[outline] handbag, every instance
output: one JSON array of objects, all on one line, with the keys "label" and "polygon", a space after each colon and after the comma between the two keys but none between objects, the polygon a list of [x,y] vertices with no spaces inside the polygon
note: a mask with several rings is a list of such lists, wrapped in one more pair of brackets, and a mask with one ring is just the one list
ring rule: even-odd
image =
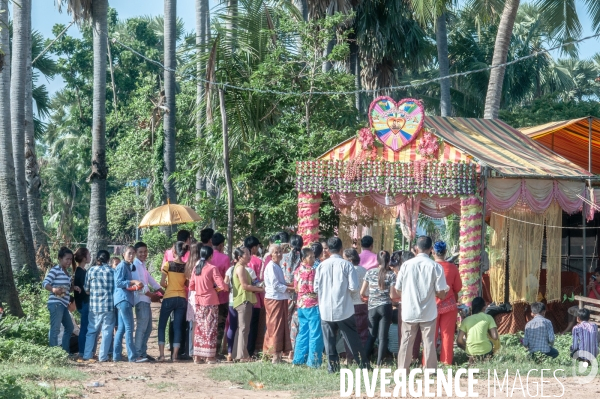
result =
[{"label": "handbag", "polygon": [[454,295],[448,295],[444,300],[440,301],[437,305],[438,315],[448,313],[452,311],[456,311],[457,309],[457,303],[455,298]]}]

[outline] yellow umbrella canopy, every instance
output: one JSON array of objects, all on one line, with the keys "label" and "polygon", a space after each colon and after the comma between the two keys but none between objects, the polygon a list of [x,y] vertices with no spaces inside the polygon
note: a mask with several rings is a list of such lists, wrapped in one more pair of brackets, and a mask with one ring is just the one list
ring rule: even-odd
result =
[{"label": "yellow umbrella canopy", "polygon": [[176,225],[191,222],[200,221],[201,219],[199,215],[191,208],[187,206],[176,204],[170,204],[170,203],[151,210],[145,215],[138,228],[144,228],[154,226]]}]

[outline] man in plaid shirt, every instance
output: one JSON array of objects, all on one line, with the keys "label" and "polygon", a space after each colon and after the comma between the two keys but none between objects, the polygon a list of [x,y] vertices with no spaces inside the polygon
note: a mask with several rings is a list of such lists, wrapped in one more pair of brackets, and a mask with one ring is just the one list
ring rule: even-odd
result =
[{"label": "man in plaid shirt", "polygon": [[107,264],[110,258],[110,254],[104,250],[100,250],[97,255],[97,261],[98,265],[90,268],[86,274],[84,289],[90,296],[89,311],[89,325],[86,337],[86,345],[84,353],[84,361],[94,362],[93,355],[94,347],[97,340],[98,332],[102,331],[102,340],[99,357],[100,362],[107,362],[112,341],[115,322],[115,317],[113,296],[114,288],[114,270]]},{"label": "man in plaid shirt", "polygon": [[543,316],[545,316],[546,308],[544,304],[540,302],[531,303],[531,310],[534,316],[532,320],[528,322],[525,328],[525,333],[523,341],[523,345],[528,348],[529,352],[533,354],[537,352],[543,353],[547,356],[554,358],[558,357],[559,353],[556,349],[552,347],[555,340],[552,323]]}]

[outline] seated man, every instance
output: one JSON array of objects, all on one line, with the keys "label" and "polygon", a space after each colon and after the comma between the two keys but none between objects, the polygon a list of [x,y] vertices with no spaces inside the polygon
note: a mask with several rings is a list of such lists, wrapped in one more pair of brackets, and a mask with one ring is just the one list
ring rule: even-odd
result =
[{"label": "seated man", "polygon": [[555,337],[552,324],[549,320],[545,318],[546,306],[540,302],[531,303],[531,310],[534,316],[532,320],[528,322],[525,328],[525,333],[523,341],[523,345],[529,350],[530,354],[541,353],[553,358],[558,357],[559,353],[556,349],[552,347],[555,341]]},{"label": "seated man", "polygon": [[[80,353],[79,350],[79,346],[78,339],[80,331],[80,328],[77,324],[74,318],[73,313],[76,309],[75,299],[72,295],[69,299],[69,304],[68,309],[71,320],[74,327],[73,331],[70,338],[70,351],[68,351],[72,354],[76,354]],[[64,333],[64,328],[62,323],[60,327],[60,332],[58,338],[58,342],[62,342],[62,338]]]},{"label": "seated man", "polygon": [[577,317],[578,324],[573,328],[571,352],[572,357],[576,356],[578,360],[590,363],[591,359],[588,357],[597,358],[599,350],[598,339],[600,338],[597,325],[589,322],[590,318],[590,311],[587,309],[579,309]]},{"label": "seated man", "polygon": [[475,297],[472,303],[472,314],[463,320],[460,326],[456,344],[468,354],[471,362],[478,357],[489,357],[493,356],[494,350],[494,342],[497,346],[498,338],[497,327],[493,317],[484,313],[486,306],[484,299],[480,297]]}]

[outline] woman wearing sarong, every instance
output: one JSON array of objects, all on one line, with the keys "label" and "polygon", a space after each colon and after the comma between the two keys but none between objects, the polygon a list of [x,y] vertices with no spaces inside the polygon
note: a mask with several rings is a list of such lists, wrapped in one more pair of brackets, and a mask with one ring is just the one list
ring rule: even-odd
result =
[{"label": "woman wearing sarong", "polygon": [[213,248],[208,246],[199,247],[199,259],[191,275],[189,290],[195,292],[196,316],[196,327],[194,337],[194,362],[198,364],[205,360],[209,364],[214,364],[218,362],[216,359],[217,341],[218,313],[219,298],[217,292],[223,290],[228,292],[228,287],[224,282],[217,268],[210,263],[213,253]]},{"label": "woman wearing sarong", "polygon": [[289,352],[292,350],[290,340],[290,331],[288,321],[288,309],[289,291],[294,289],[286,284],[283,271],[280,265],[282,257],[282,250],[280,245],[276,244],[272,244],[269,251],[271,255],[271,261],[266,265],[264,273],[265,295],[265,305],[267,330],[263,347],[263,352],[273,355],[272,363],[281,363],[282,352]]},{"label": "woman wearing sarong", "polygon": [[[290,238],[290,244],[291,249],[289,253],[285,253],[282,257],[281,265],[283,270],[286,285],[290,286],[294,284],[294,276],[295,272],[301,263],[301,254],[300,252],[303,246],[303,240],[301,236],[297,235],[292,235]],[[298,334],[299,326],[297,306],[297,295],[295,291],[290,293],[290,298],[288,302],[288,322],[290,330],[290,340],[292,350],[289,355],[289,359],[293,361],[293,353],[295,346],[296,338]]]}]

